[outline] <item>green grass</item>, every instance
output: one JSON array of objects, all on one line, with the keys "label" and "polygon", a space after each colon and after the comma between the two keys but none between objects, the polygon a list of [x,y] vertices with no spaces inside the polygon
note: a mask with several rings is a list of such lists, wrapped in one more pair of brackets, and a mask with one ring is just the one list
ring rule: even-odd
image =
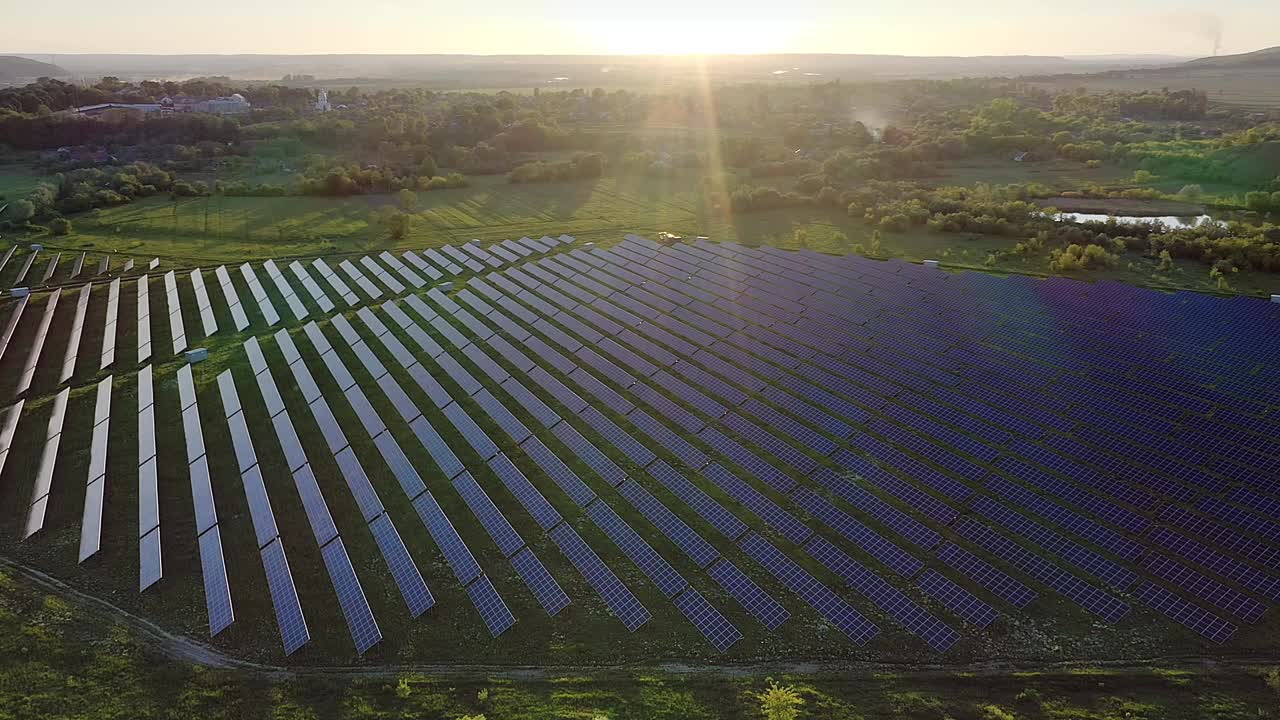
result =
[{"label": "green grass", "polygon": [[[317,674],[284,675],[200,668],[166,657],[115,618],[79,605],[6,571],[0,573],[0,717],[51,720],[78,718],[264,718],[457,718],[478,713],[495,720],[541,720],[552,718],[631,720],[705,720],[760,717],[756,696],[769,682],[763,669],[725,675],[712,671],[680,673],[642,668],[597,672],[551,668],[521,675],[485,672],[441,675],[406,672],[367,677]],[[804,699],[800,717],[839,719],[878,718],[984,720],[999,718],[1118,720],[1273,720],[1279,696],[1264,683],[1265,668],[1156,669],[1060,671],[1037,673],[989,671],[979,674],[928,672],[773,674],[779,683],[791,686]]]}]

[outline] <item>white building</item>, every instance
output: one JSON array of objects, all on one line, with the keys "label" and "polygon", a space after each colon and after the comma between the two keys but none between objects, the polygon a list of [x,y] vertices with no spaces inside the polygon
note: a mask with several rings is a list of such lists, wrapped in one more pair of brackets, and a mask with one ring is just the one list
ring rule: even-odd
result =
[{"label": "white building", "polygon": [[318,90],[317,100],[315,104],[315,110],[318,112],[329,112],[331,109],[326,88]]}]

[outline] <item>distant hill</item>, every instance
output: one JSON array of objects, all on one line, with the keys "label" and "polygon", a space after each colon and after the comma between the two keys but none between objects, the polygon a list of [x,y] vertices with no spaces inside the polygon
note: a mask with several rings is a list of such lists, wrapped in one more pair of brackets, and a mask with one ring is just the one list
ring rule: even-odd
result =
[{"label": "distant hill", "polygon": [[1232,55],[1201,58],[1184,63],[1183,67],[1202,68],[1210,68],[1214,67],[1229,68],[1262,67],[1275,67],[1280,68],[1280,45],[1252,52]]},{"label": "distant hill", "polygon": [[65,76],[69,74],[66,70],[57,65],[16,56],[0,56],[0,81],[12,82],[16,80],[46,76]]}]

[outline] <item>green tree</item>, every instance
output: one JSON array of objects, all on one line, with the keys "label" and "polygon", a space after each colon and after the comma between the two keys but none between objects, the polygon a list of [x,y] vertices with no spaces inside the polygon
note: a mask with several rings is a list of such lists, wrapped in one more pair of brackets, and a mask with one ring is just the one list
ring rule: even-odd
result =
[{"label": "green tree", "polygon": [[418,197],[416,193],[408,189],[401,189],[396,194],[397,203],[404,212],[416,212],[418,205]]},{"label": "green tree", "polygon": [[794,720],[799,717],[801,707],[805,701],[792,686],[780,686],[771,677],[768,680],[769,686],[762,692],[757,695],[763,717],[767,720]]},{"label": "green tree", "polygon": [[1246,192],[1245,200],[1246,207],[1252,210],[1265,211],[1271,207],[1271,194],[1263,191]]},{"label": "green tree", "polygon": [[10,205],[6,213],[7,219],[16,224],[28,222],[35,214],[35,207],[33,203],[27,200],[18,200]]},{"label": "green tree", "polygon": [[50,233],[56,236],[61,236],[68,235],[72,230],[72,223],[66,218],[59,217],[52,220],[49,224],[49,229]]}]

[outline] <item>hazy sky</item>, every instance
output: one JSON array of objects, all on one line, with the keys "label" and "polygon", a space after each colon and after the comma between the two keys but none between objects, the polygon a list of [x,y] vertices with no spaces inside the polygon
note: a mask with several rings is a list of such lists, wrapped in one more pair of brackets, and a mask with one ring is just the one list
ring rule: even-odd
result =
[{"label": "hazy sky", "polygon": [[776,0],[482,0],[478,2],[443,2],[439,0],[63,0],[56,2],[15,1],[6,8],[0,28],[0,53],[284,53],[466,53],[487,54],[831,52],[928,55],[1157,53],[1208,55],[1220,27],[1223,52],[1242,52],[1280,44],[1280,0],[1224,0],[1199,4],[1145,0],[1076,0],[1066,3],[1037,0]]}]

